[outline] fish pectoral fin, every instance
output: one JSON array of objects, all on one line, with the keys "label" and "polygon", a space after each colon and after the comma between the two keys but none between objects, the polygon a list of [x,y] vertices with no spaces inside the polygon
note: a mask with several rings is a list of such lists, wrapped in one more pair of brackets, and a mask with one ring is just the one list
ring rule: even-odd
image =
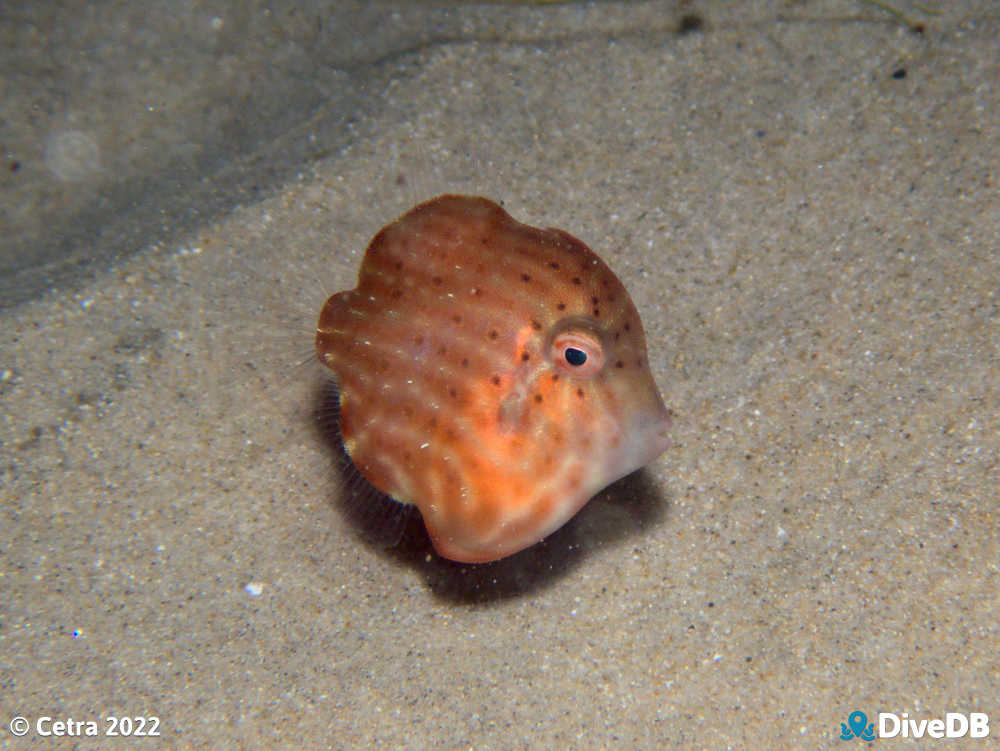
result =
[{"label": "fish pectoral fin", "polygon": [[500,402],[497,412],[497,422],[501,431],[505,433],[512,433],[518,431],[524,422],[527,400],[525,394],[519,390],[514,390],[507,394]]}]

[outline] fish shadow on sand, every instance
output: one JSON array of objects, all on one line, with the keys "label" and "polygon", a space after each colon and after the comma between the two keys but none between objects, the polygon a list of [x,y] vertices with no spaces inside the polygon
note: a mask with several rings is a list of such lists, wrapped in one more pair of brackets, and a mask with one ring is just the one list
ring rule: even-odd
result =
[{"label": "fish shadow on sand", "polygon": [[333,457],[340,491],[334,505],[358,532],[361,540],[389,558],[420,571],[431,590],[443,599],[463,604],[484,604],[529,594],[545,588],[570,572],[594,551],[607,546],[617,547],[625,553],[624,539],[634,538],[636,546],[644,545],[643,530],[656,528],[667,515],[669,506],[662,492],[645,469],[641,469],[610,485],[595,496],[566,524],[547,538],[516,554],[491,563],[465,564],[442,558],[435,552],[417,509],[397,502],[368,483],[351,461],[344,448],[339,429],[339,396],[335,382],[327,381],[317,391],[313,413],[313,425]]}]

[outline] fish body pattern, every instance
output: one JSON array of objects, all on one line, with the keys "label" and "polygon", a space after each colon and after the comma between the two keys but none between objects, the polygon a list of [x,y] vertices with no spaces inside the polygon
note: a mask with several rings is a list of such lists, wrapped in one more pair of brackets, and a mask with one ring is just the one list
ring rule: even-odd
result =
[{"label": "fish body pattern", "polygon": [[644,333],[637,310],[619,279],[586,245],[562,230],[534,228],[517,222],[498,205],[481,197],[446,195],[421,204],[379,232],[366,250],[356,288],[330,296],[319,316],[316,342],[319,359],[335,373],[340,395],[340,428],[345,449],[355,466],[370,483],[399,502],[417,505],[437,553],[460,562],[484,562],[503,558],[536,543],[561,526],[601,489],[652,460],[667,448],[671,415],[664,405],[648,366]]}]

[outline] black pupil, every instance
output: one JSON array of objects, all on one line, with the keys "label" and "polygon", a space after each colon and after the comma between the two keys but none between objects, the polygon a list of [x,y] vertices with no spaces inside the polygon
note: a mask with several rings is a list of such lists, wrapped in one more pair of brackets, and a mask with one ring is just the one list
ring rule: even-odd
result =
[{"label": "black pupil", "polygon": [[587,354],[582,350],[572,347],[567,347],[564,354],[566,361],[573,366],[580,366],[586,363],[587,359]]}]

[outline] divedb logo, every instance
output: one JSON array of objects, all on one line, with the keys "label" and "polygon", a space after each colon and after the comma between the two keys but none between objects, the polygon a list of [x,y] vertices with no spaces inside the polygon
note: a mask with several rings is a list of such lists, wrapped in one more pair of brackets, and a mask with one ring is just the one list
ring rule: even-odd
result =
[{"label": "divedb logo", "polygon": [[953,712],[946,713],[944,718],[924,719],[911,719],[907,713],[898,714],[881,712],[877,715],[877,723],[870,723],[866,714],[859,710],[855,710],[848,717],[846,722],[841,722],[840,738],[847,741],[856,738],[866,741],[893,738],[930,738],[934,739],[957,738],[984,738],[990,735],[988,714],[973,712],[968,714]]}]

